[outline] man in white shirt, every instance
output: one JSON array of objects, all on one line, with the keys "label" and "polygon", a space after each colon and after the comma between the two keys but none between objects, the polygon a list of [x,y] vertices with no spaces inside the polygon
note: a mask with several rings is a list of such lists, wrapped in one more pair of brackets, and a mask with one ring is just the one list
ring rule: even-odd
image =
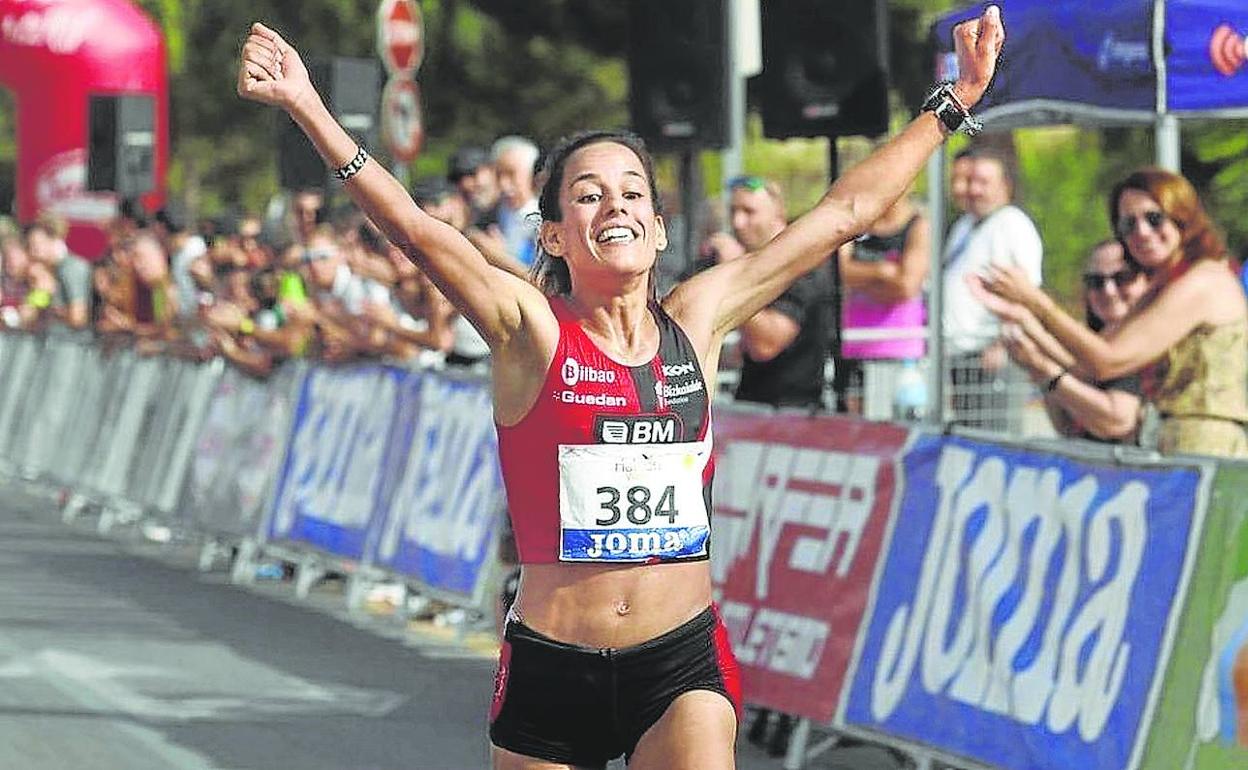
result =
[{"label": "man in white shirt", "polygon": [[954,423],[1003,430],[1009,407],[1006,366],[1009,359],[998,339],[1001,324],[971,293],[965,277],[982,272],[991,264],[1020,266],[1035,285],[1041,284],[1043,247],[1038,231],[1028,215],[1012,203],[1015,188],[1010,164],[1005,155],[988,149],[976,149],[968,155],[971,159],[966,192],[966,213],[951,226],[946,242],[943,275],[944,296],[942,326],[952,380],[951,392]]},{"label": "man in white shirt", "polygon": [[534,181],[535,167],[541,152],[534,143],[521,136],[506,136],[496,141],[490,151],[499,185],[498,227],[508,254],[527,269],[533,264],[536,256],[536,238],[538,223],[538,199]]}]

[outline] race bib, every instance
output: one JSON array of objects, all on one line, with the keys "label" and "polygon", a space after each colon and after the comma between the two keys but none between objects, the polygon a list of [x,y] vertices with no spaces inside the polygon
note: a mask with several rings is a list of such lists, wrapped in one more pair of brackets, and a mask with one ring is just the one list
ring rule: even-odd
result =
[{"label": "race bib", "polygon": [[709,520],[703,495],[703,472],[710,456],[710,442],[636,445],[559,445],[561,539],[560,561],[619,562],[644,561],[655,557],[672,558],[704,557],[708,554]]}]

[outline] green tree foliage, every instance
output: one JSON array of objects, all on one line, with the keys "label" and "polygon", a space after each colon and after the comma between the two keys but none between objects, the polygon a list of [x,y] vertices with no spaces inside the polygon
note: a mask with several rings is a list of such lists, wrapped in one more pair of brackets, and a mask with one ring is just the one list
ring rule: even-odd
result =
[{"label": "green tree foliage", "polygon": [[[422,89],[426,135],[425,149],[413,168],[419,174],[441,174],[449,152],[461,143],[485,144],[503,133],[522,133],[546,143],[575,129],[627,125],[626,2],[598,0],[422,0],[427,54],[418,76]],[[275,128],[278,116],[271,110],[239,100],[233,91],[237,52],[250,20],[261,20],[279,30],[308,56],[374,56],[376,0],[133,0],[161,24],[169,51],[172,149],[169,189],[194,209],[211,215],[233,205],[257,211],[277,190]],[[1080,261],[1089,246],[1109,233],[1103,198],[1115,179],[1154,157],[1151,129],[1031,129],[1017,132],[1010,143],[1019,154],[1022,203],[1037,220],[1046,243],[1046,282],[1073,304]],[[1248,142],[1242,121],[1184,125],[1183,165],[1239,255],[1248,245]],[[931,22],[959,4],[958,0],[888,0],[891,75],[895,93],[895,127],[911,117],[932,76]],[[812,205],[827,182],[827,140],[770,141],[762,137],[757,118],[750,118],[744,160],[746,171],[778,177],[788,189],[791,214]],[[0,206],[12,184],[15,152],[12,99],[0,93]],[[718,153],[705,153],[700,168],[711,194],[723,188]],[[859,159],[869,146],[858,140],[841,139],[839,145],[843,167]],[[674,185],[676,164],[672,158],[660,158],[661,180]]]},{"label": "green tree foliage", "polygon": [[[417,78],[421,85],[427,141],[416,171],[441,174],[447,154],[462,142],[485,143],[504,133],[521,133],[546,141],[586,125],[625,126],[626,74],[619,43],[608,29],[617,29],[623,6],[614,3],[556,2],[550,0],[520,9],[513,3],[457,0],[423,0],[427,55]],[[260,20],[279,31],[307,57],[374,56],[377,0],[305,0],[296,4],[279,0],[137,0],[164,28],[171,56],[171,117],[173,149],[170,190],[199,210],[212,214],[232,204],[255,210],[277,191],[274,136],[277,117],[272,110],[241,101],[234,93],[236,56],[250,20]]]},{"label": "green tree foliage", "polygon": [[0,218],[16,208],[15,194],[16,168],[16,133],[14,99],[6,90],[0,88]]}]

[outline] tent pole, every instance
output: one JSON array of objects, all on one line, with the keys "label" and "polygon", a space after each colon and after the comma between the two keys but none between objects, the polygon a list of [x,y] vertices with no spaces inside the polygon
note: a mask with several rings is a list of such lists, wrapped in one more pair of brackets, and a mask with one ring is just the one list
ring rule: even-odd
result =
[{"label": "tent pole", "polygon": [[1168,81],[1168,63],[1166,59],[1165,38],[1167,17],[1165,0],[1154,0],[1153,9],[1153,27],[1152,54],[1156,76],[1155,163],[1162,168],[1180,174],[1180,133],[1177,119],[1169,110]]},{"label": "tent pole", "polygon": [[928,208],[931,235],[930,248],[930,264],[928,284],[927,324],[928,390],[929,396],[926,420],[929,424],[940,425],[944,422],[945,383],[944,372],[944,349],[942,332],[943,304],[943,261],[945,226],[945,170],[946,148],[942,145],[929,159],[927,164]]},{"label": "tent pole", "polygon": [[1158,114],[1155,126],[1155,148],[1156,162],[1159,167],[1175,173],[1181,173],[1180,146],[1180,129],[1177,117],[1173,113]]}]

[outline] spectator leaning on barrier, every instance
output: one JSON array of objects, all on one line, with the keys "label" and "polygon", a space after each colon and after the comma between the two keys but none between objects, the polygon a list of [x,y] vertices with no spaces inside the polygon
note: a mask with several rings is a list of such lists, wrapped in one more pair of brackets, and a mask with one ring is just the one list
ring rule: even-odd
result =
[{"label": "spectator leaning on barrier", "polygon": [[[398,342],[414,348],[406,357],[414,357],[426,363],[442,363],[454,347],[453,318],[459,314],[438,289],[401,250],[386,241],[387,255],[398,275],[391,307],[374,306],[371,315],[374,321],[388,330]],[[439,178],[427,178],[416,183],[413,188],[413,199],[430,215],[460,230],[467,226],[469,213],[466,202],[453,186]]]},{"label": "spectator leaning on barrier", "polygon": [[[985,292],[980,292],[981,299],[1005,321],[1002,336],[1008,353],[1027,373],[1044,396],[1046,409],[1056,430],[1060,435],[1110,442],[1132,442],[1136,440],[1141,414],[1141,386],[1139,374],[1133,373],[1100,382],[1081,379],[1073,370],[1075,359],[1025,307],[999,299]],[[1149,286],[1148,278],[1136,264],[1127,259],[1122,245],[1116,241],[1105,241],[1094,247],[1089,254],[1082,278],[1086,323],[1089,329],[1103,335],[1112,334],[1147,293]]]},{"label": "spectator leaning on barrier", "polygon": [[323,210],[325,203],[324,192],[318,188],[304,188],[293,193],[290,198],[287,219],[290,239],[296,244],[306,244],[316,231],[318,225],[323,224]]},{"label": "spectator leaning on barrier", "polygon": [[178,298],[169,270],[168,261],[160,240],[150,231],[141,233],[135,237],[130,249],[135,286],[133,311],[136,324],[135,331],[140,337],[168,338],[172,330],[171,324],[178,312]]},{"label": "spectator leaning on barrier", "polygon": [[64,220],[50,215],[42,215],[26,228],[26,245],[29,256],[51,272],[57,286],[51,297],[50,315],[72,329],[86,329],[90,320],[89,308],[91,289],[91,264],[70,252],[65,241],[67,226]]},{"label": "spectator leaning on barrier", "polygon": [[[921,359],[926,353],[926,308],[922,294],[930,263],[930,235],[927,217],[907,198],[901,198],[867,233],[843,247],[838,255],[841,281],[844,288],[841,361],[848,371],[836,379],[848,385],[848,393],[837,395],[850,413],[863,414],[862,395],[866,369],[871,369],[873,377],[886,381],[890,407],[893,389],[904,362]],[[890,415],[874,413],[869,417],[882,418]],[[885,335],[859,338],[855,335]]]},{"label": "spectator leaning on barrier", "polygon": [[45,268],[31,260],[23,240],[14,233],[0,235],[0,254],[3,258],[3,280],[0,284],[0,321],[6,329],[30,329],[35,327],[50,304],[54,288],[51,273]]},{"label": "spectator leaning on barrier", "polygon": [[275,359],[265,345],[257,339],[257,325],[254,318],[261,308],[260,300],[253,294],[253,274],[245,267],[235,267],[222,277],[222,290],[218,295],[216,303],[204,311],[203,319],[209,329],[213,348],[232,364],[244,372],[257,377],[266,377],[271,373]]},{"label": "spectator leaning on barrier", "polygon": [[[822,400],[829,320],[826,299],[832,290],[831,273],[826,264],[822,264],[787,287],[783,294],[740,326],[742,365],[736,396],[737,400],[763,403],[778,407],[820,407]],[[743,176],[729,181],[731,226],[735,237],[744,249],[740,254],[757,252],[786,228],[786,221],[783,195],[775,182],[755,176]]]},{"label": "spectator leaning on barrier", "polygon": [[333,230],[327,225],[321,225],[309,236],[301,255],[304,280],[315,315],[316,326],[322,355],[329,360],[343,360],[358,352],[359,344],[354,321],[354,313],[362,311],[365,291],[362,282],[352,274],[334,238]]},{"label": "spectator leaning on barrier", "polygon": [[468,227],[485,230],[498,224],[499,189],[495,170],[485,149],[474,146],[464,146],[457,149],[449,158],[447,180],[454,185],[469,208]]},{"label": "spectator leaning on barrier", "polygon": [[194,315],[198,304],[197,299],[199,291],[191,272],[192,264],[208,253],[208,245],[204,238],[190,229],[187,216],[180,206],[170,204],[157,211],[155,216],[156,230],[168,255],[171,275],[178,293],[179,312],[184,315]]},{"label": "spectator leaning on barrier", "polygon": [[[499,239],[484,233],[472,225],[469,219],[470,211],[462,195],[441,185],[433,178],[417,184],[413,192],[414,199],[428,214],[465,234],[468,239],[492,265],[527,280],[528,271],[501,248]],[[472,366],[488,362],[490,352],[488,345],[468,320],[452,306],[448,310],[442,304],[446,299],[422,272],[421,281],[428,283],[426,297],[431,324],[445,322],[449,325],[450,337],[449,348],[445,350],[445,362],[457,366]]]},{"label": "spectator leaning on barrier", "polygon": [[1011,161],[998,151],[982,148],[973,150],[967,180],[967,212],[950,227],[943,259],[943,310],[942,329],[949,355],[953,422],[979,428],[1004,429],[1003,418],[1010,408],[1006,377],[1007,354],[999,340],[1000,326],[997,318],[973,298],[965,276],[980,273],[991,265],[1016,266],[1033,287],[1041,284],[1043,248],[1040,237],[1030,218],[1012,202],[1015,187]]},{"label": "spectator leaning on barrier", "polygon": [[1117,184],[1109,195],[1109,215],[1131,261],[1150,276],[1150,291],[1131,314],[1108,335],[1101,337],[1067,314],[1053,299],[1030,283],[1017,267],[991,267],[978,279],[991,293],[1025,307],[1074,355],[1077,376],[1101,381],[1141,371],[1144,398],[1161,420],[1154,440],[1146,424],[1142,442],[1156,445],[1161,451],[1236,457],[1248,457],[1248,303],[1220,234],[1206,213],[1192,184],[1183,177],[1161,169],[1144,167]]}]

